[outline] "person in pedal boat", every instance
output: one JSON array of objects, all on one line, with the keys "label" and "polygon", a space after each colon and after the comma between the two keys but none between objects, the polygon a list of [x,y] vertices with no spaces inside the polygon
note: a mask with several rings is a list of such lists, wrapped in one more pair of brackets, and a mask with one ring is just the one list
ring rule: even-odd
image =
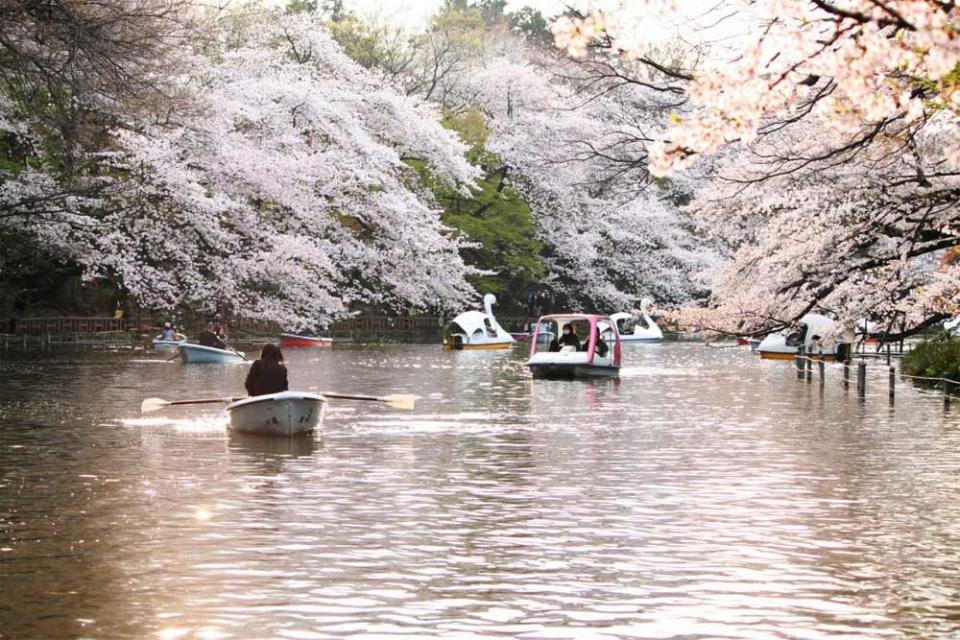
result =
[{"label": "person in pedal boat", "polygon": [[[595,352],[598,356],[602,357],[606,357],[609,350],[609,346],[604,339],[598,326],[596,330],[596,337]],[[587,343],[585,343],[584,350],[588,349],[587,348]]]},{"label": "person in pedal boat", "polygon": [[214,333],[214,327],[213,323],[208,323],[203,331],[198,335],[198,343],[202,346],[211,347],[221,349],[227,349],[227,344]]},{"label": "person in pedal boat", "polygon": [[287,391],[289,387],[288,383],[287,370],[285,366],[282,353],[279,347],[271,343],[267,343],[262,347],[260,358],[252,364],[245,382],[246,391],[251,396],[263,395]]},{"label": "person in pedal boat", "polygon": [[572,324],[568,324],[563,327],[562,334],[559,339],[555,339],[551,342],[550,351],[559,351],[566,346],[572,346],[579,351],[580,347],[580,341],[575,328]]}]

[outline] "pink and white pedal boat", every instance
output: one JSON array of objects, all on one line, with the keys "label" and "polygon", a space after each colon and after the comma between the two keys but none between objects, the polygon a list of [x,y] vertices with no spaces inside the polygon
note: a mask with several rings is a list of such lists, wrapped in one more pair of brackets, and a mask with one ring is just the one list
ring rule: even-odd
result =
[{"label": "pink and white pedal boat", "polygon": [[[527,365],[535,379],[569,379],[619,376],[621,365],[621,342],[616,323],[608,316],[588,314],[556,314],[542,317],[535,330]],[[544,343],[537,339],[541,331],[562,337]],[[575,331],[572,337],[564,337],[563,330],[568,327]]]},{"label": "pink and white pedal boat", "polygon": [[315,336],[309,336],[287,333],[280,334],[280,343],[281,347],[318,347],[323,348],[332,346],[332,338]]}]

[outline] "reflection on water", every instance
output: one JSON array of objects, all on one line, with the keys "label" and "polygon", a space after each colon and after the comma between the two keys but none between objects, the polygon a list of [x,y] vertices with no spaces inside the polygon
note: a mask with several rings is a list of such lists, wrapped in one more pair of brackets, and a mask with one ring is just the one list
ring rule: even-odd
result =
[{"label": "reflection on water", "polygon": [[91,352],[4,353],[0,370],[0,637],[255,637],[804,638],[955,637],[960,626],[960,482],[960,417],[945,411],[937,396],[901,384],[892,407],[879,371],[865,403],[840,386],[840,370],[828,366],[827,383],[798,381],[790,364],[757,361],[745,351],[669,344],[628,346],[621,381],[532,381],[523,365],[524,351],[444,352],[434,345],[289,351],[292,386],[306,390],[419,394],[417,410],[405,414],[367,403],[332,402],[322,434],[284,441],[228,435],[220,407],[201,404],[138,417],[141,399],[229,396],[240,391],[247,367],[185,366],[153,353]]}]

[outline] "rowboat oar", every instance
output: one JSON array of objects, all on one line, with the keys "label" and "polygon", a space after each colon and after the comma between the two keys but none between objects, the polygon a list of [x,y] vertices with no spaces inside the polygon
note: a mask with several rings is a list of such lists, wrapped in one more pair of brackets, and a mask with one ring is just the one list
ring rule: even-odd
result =
[{"label": "rowboat oar", "polygon": [[245,361],[249,361],[242,352],[240,352],[231,346],[222,338],[220,338],[221,342],[226,346],[226,348],[242,358]]},{"label": "rowboat oar", "polygon": [[365,401],[371,401],[380,402],[390,407],[399,409],[410,410],[414,409],[415,401],[417,396],[410,394],[396,394],[384,396],[375,396],[351,394],[347,394],[332,392],[322,391],[317,393],[325,397],[330,398]]},{"label": "rowboat oar", "polygon": [[[328,398],[380,402],[392,408],[410,410],[414,408],[416,396],[409,394],[396,394],[384,396],[375,396],[337,393],[333,392],[317,392],[318,394]],[[244,399],[240,397],[227,397],[225,398],[208,398],[171,401],[160,398],[146,398],[141,405],[141,414],[157,411],[170,406],[197,404],[210,404],[221,403],[226,404]]]},{"label": "rowboat oar", "polygon": [[205,404],[222,403],[227,404],[243,398],[228,397],[226,398],[216,398],[194,399],[170,401],[160,398],[148,398],[144,400],[141,405],[141,414],[157,411],[169,406],[193,404]]}]

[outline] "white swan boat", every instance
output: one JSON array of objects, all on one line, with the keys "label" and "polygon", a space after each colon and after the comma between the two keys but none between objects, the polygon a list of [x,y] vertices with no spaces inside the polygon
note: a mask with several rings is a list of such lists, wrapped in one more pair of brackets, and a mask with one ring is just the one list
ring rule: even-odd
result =
[{"label": "white swan boat", "polygon": [[[559,379],[605,377],[618,377],[621,365],[621,346],[619,334],[611,317],[585,314],[545,315],[538,324],[527,364],[534,378]],[[579,346],[561,344],[555,340],[546,346],[535,338],[545,324],[551,328],[556,327],[555,335],[560,335],[567,325],[584,327],[584,336],[582,341],[578,338]],[[597,337],[604,339],[602,345]]]},{"label": "white swan boat", "polygon": [[486,294],[484,298],[485,312],[475,311],[464,312],[457,316],[444,328],[443,337],[443,349],[448,350],[502,349],[510,348],[515,342],[514,338],[498,324],[493,314],[492,307],[497,302],[494,294]]},{"label": "white swan boat", "polygon": [[318,394],[290,391],[251,397],[229,403],[225,408],[229,416],[229,427],[233,432],[275,436],[293,436],[314,431],[322,424],[325,414],[327,401],[325,397]]},{"label": "white swan boat", "polygon": [[960,315],[950,320],[944,322],[943,326],[945,331],[954,336],[960,336]]},{"label": "white swan boat", "polygon": [[837,346],[820,346],[823,336],[832,330],[835,321],[825,316],[818,314],[806,314],[800,320],[798,328],[789,328],[767,335],[756,348],[762,359],[793,359],[801,346],[814,357],[822,353],[825,360],[832,360],[837,358]]},{"label": "white swan boat", "polygon": [[185,364],[198,363],[229,364],[243,361],[244,354],[241,352],[227,350],[190,343],[185,343],[178,346],[182,362]]},{"label": "white swan boat", "polygon": [[651,343],[663,341],[663,334],[660,328],[643,309],[638,312],[632,313],[623,312],[612,314],[610,317],[615,323],[622,342],[640,342]]}]

